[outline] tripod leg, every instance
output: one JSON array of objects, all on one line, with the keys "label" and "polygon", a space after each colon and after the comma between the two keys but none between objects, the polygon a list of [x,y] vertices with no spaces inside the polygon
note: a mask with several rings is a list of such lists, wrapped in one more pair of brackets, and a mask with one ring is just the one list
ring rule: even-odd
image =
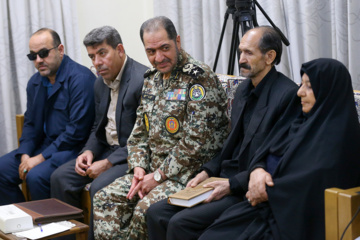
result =
[{"label": "tripod leg", "polygon": [[237,35],[236,44],[237,48],[236,46],[237,60],[237,64],[239,72],[240,74],[240,66],[239,62],[240,58],[240,53],[239,48],[240,40],[239,35]]},{"label": "tripod leg", "polygon": [[238,42],[237,44],[239,38],[238,34],[239,28],[239,23],[235,17],[234,19],[234,23],[232,37],[231,45],[230,50],[229,62],[228,69],[228,73],[226,74],[233,75],[234,69],[234,64],[236,52],[238,47]]},{"label": "tripod leg", "polygon": [[216,69],[218,60],[220,52],[223,39],[224,34],[226,27],[227,22],[229,15],[230,14],[226,12],[224,16],[224,21],[221,34],[219,42],[217,51],[214,64],[213,70],[215,73]]}]

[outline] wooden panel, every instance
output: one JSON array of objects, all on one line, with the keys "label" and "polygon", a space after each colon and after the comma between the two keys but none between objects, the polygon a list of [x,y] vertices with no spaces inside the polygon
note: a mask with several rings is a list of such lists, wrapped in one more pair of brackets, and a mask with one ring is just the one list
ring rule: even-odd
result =
[{"label": "wooden panel", "polygon": [[[356,212],[360,205],[360,187],[344,190],[338,194],[339,229],[339,240],[344,230],[349,223]],[[360,236],[360,214],[354,220],[347,230],[344,236],[343,240],[352,240]]]},{"label": "wooden panel", "polygon": [[338,215],[338,193],[345,190],[343,190],[338,188],[331,188],[325,190],[325,220],[326,236],[326,240],[339,240]]}]

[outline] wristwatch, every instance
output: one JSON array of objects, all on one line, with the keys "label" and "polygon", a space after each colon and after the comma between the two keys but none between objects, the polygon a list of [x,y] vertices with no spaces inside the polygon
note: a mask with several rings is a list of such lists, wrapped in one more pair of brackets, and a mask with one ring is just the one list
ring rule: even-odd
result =
[{"label": "wristwatch", "polygon": [[159,171],[160,170],[157,170],[155,171],[153,176],[155,181],[159,183],[162,183],[163,179],[162,181],[162,177]]}]

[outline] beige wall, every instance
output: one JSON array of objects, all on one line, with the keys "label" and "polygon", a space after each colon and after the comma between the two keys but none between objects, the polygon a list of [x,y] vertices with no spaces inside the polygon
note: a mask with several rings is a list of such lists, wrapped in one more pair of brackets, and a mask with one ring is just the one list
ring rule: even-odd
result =
[{"label": "beige wall", "polygon": [[[153,0],[77,0],[78,22],[80,31],[79,33],[81,42],[83,40],[86,34],[94,28],[106,25],[112,26],[118,30],[122,38],[126,52],[130,57],[148,66],[151,66],[147,59],[139,34],[140,27],[143,22],[153,16]],[[82,44],[81,53],[83,65],[90,67],[92,64],[88,56],[85,48]]]}]

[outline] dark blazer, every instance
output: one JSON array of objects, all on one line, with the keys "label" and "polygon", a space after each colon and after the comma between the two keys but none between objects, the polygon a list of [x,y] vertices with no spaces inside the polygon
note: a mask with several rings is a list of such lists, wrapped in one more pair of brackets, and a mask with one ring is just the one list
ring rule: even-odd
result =
[{"label": "dark blazer", "polygon": [[[33,156],[40,148],[42,154],[45,159],[52,159],[54,165],[58,166],[62,164],[75,156],[84,145],[94,120],[94,93],[92,88],[96,78],[92,72],[87,68],[73,61],[65,54],[56,75],[56,80],[53,86],[51,94],[47,97],[47,89],[43,86],[42,81],[43,77],[37,71],[30,79],[27,86],[27,109],[25,113],[23,132],[20,141],[20,146],[17,150],[17,155],[26,154]],[[65,154],[57,155],[62,152]],[[67,156],[66,152],[71,154]]]},{"label": "dark blazer", "polygon": [[[249,125],[245,132],[239,154],[235,159],[232,159],[232,153],[238,142],[238,136],[240,133],[239,121],[241,121],[246,102],[243,95],[245,90],[249,84],[252,84],[250,79],[245,80],[238,88],[236,92],[232,107],[231,120],[232,129],[220,153],[209,162],[202,167],[211,175],[230,178],[230,187],[233,192],[242,194],[246,193],[248,181],[248,173],[247,169],[254,154],[269,133],[272,128],[282,115],[291,99],[295,95],[298,88],[296,84],[273,67],[262,81],[266,78],[266,82],[262,90],[250,121]],[[245,160],[244,158],[245,149],[249,153]]]},{"label": "dark blazer", "polygon": [[[140,101],[144,77],[143,76],[145,72],[148,68],[132,59],[128,55],[124,71],[120,83],[118,99],[116,110],[116,122],[119,145],[107,158],[113,165],[121,164],[125,163],[128,155],[127,148],[127,140],[133,128],[136,118],[136,111]],[[108,121],[107,114],[111,98],[110,97],[110,89],[104,82],[101,76],[97,78],[97,79],[94,85],[95,99],[95,109],[96,115],[94,124],[89,138],[85,146],[82,151],[89,150],[93,152],[95,159],[99,156],[110,147],[106,139],[105,128]]]}]

